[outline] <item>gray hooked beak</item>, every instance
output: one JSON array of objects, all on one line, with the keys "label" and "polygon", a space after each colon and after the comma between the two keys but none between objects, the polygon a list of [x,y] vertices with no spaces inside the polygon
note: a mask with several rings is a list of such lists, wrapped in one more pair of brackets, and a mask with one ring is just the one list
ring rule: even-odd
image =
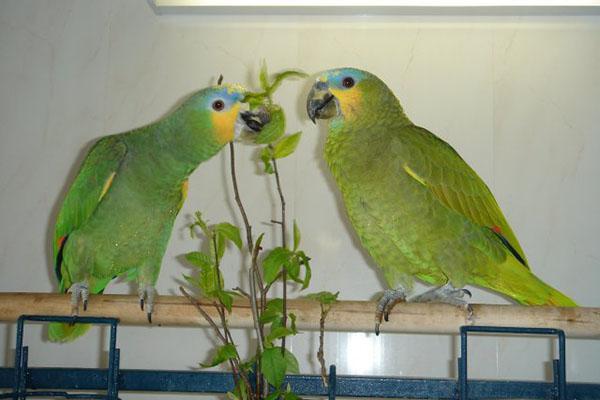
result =
[{"label": "gray hooked beak", "polygon": [[264,110],[260,109],[255,111],[244,111],[240,113],[241,118],[244,122],[248,129],[255,133],[261,131],[264,126],[270,121],[270,115]]},{"label": "gray hooked beak", "polygon": [[318,81],[313,86],[307,98],[307,113],[312,122],[316,124],[316,119],[326,119],[334,117],[338,113],[337,100],[333,94],[329,90],[328,82]]}]

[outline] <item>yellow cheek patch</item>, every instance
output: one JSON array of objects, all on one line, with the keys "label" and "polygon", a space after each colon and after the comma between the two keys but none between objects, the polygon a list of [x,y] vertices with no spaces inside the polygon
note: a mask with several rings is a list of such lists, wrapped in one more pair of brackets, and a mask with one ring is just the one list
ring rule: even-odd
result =
[{"label": "yellow cheek patch", "polygon": [[212,112],[212,123],[215,128],[216,136],[217,141],[221,144],[227,143],[233,140],[234,136],[235,124],[239,111],[240,106],[237,104],[228,111],[220,112]]},{"label": "yellow cheek patch", "polygon": [[345,118],[351,118],[356,116],[361,107],[362,96],[360,91],[353,88],[348,90],[330,89],[331,93],[337,98],[341,108],[341,111]]}]

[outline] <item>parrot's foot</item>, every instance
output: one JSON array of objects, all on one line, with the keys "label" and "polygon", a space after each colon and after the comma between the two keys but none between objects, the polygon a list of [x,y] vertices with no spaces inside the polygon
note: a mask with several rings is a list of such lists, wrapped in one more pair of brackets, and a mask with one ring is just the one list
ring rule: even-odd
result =
[{"label": "parrot's foot", "polygon": [[89,290],[87,282],[83,281],[78,283],[72,284],[68,291],[71,293],[71,311],[72,315],[79,315],[79,299],[81,298],[83,304],[83,308],[85,312],[87,309],[89,294]]},{"label": "parrot's foot", "polygon": [[380,326],[383,318],[387,322],[389,319],[389,314],[395,305],[406,300],[406,294],[403,288],[397,289],[389,289],[385,290],[382,296],[379,300],[377,306],[375,317],[375,332],[378,336],[380,332]]},{"label": "parrot's foot", "polygon": [[142,311],[146,308],[147,318],[149,323],[152,323],[152,316],[154,305],[154,300],[156,292],[154,286],[149,284],[145,285],[141,284],[138,289],[138,295],[140,303],[140,307]]},{"label": "parrot's foot", "polygon": [[448,282],[446,285],[434,288],[414,297],[408,300],[409,302],[432,303],[443,303],[453,305],[462,308],[464,308],[467,313],[467,321],[471,319],[473,312],[471,306],[465,298],[466,294],[469,298],[473,297],[470,291],[464,288],[458,289],[454,287]]}]

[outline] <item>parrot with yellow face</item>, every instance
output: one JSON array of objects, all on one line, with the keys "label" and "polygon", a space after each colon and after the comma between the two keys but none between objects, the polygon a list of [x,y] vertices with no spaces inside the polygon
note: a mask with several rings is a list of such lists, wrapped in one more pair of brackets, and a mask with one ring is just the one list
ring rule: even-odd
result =
[{"label": "parrot with yellow face", "polygon": [[[174,221],[186,197],[189,176],[199,164],[215,155],[222,147],[244,131],[257,131],[261,129],[260,119],[251,112],[241,110],[246,91],[240,85],[218,85],[199,90],[169,115],[152,124],[130,131],[100,138],[89,151],[65,198],[57,218],[53,243],[54,261],[60,292],[71,292],[72,314],[77,314],[80,299],[86,309],[89,294],[102,293],[109,282],[123,274],[137,282],[141,309],[145,308],[150,323],[154,304],[155,286]],[[49,338],[53,341],[70,341],[83,334],[90,325],[53,323],[49,327]]]},{"label": "parrot with yellow face", "polygon": [[369,72],[352,68],[340,68],[327,71],[318,77],[307,98],[307,112],[311,120],[327,119],[329,126],[324,152],[326,161],[341,193],[348,216],[363,246],[382,270],[389,288],[379,302],[376,320],[376,332],[381,319],[398,300],[403,301],[411,289],[415,278],[436,287],[410,301],[428,301],[464,305],[465,285],[474,285],[490,289],[526,305],[577,306],[573,300],[540,280],[531,270],[523,250],[487,185],[450,145],[429,131],[411,122],[394,94],[383,81]]}]

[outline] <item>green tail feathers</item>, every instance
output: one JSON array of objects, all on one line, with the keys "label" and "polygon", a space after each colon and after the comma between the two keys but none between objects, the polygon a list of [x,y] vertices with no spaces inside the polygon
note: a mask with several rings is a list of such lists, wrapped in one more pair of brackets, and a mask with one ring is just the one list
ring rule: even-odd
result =
[{"label": "green tail feathers", "polygon": [[579,306],[572,299],[555,289],[538,278],[528,269],[517,263],[515,259],[510,257],[507,262],[499,266],[500,271],[494,276],[487,276],[483,279],[478,279],[475,284],[492,289],[510,297],[517,302],[523,305],[542,306],[571,307]]},{"label": "green tail feathers", "polygon": [[50,323],[49,325],[48,332],[49,340],[53,342],[68,342],[72,341],[86,333],[90,329],[90,324],[79,324],[57,323]]},{"label": "green tail feathers", "polygon": [[577,307],[578,305],[570,298],[564,294],[543,282],[532,274],[533,279],[534,281],[529,284],[529,288],[536,290],[536,296],[526,296],[521,299],[516,299],[520,303],[526,305],[542,305],[560,307]]}]

